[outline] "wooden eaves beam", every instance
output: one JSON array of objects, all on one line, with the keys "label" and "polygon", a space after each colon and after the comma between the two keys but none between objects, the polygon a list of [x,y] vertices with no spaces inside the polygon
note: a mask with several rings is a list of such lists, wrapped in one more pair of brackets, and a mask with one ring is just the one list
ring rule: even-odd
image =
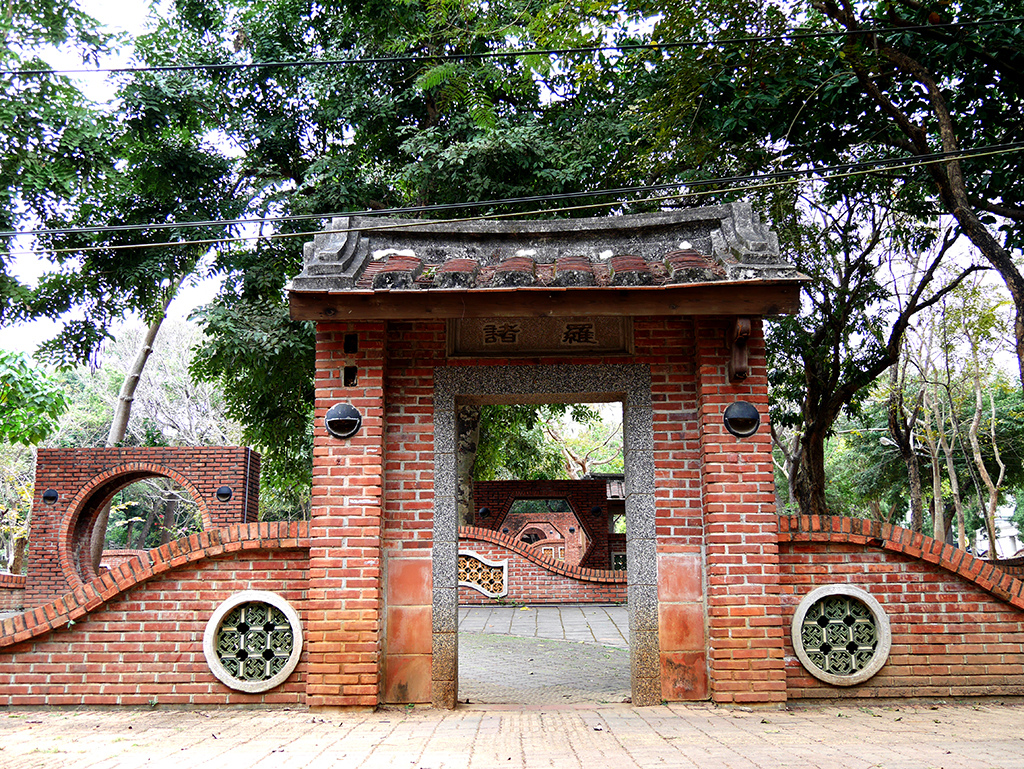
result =
[{"label": "wooden eaves beam", "polygon": [[540,287],[454,289],[366,290],[350,289],[334,292],[289,292],[291,318],[297,320],[399,320],[510,317],[666,316],[709,315],[772,316],[798,312],[801,281],[728,282],[642,287],[582,287],[562,288]]}]

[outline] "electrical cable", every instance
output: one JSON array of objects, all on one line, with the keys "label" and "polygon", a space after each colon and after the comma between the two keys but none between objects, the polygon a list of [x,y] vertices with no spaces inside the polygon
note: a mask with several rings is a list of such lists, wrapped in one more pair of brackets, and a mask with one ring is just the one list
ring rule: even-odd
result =
[{"label": "electrical cable", "polygon": [[818,173],[824,174],[864,168],[884,168],[890,165],[911,162],[922,164],[929,161],[954,159],[961,160],[983,157],[1024,149],[1024,141],[994,145],[988,145],[972,150],[950,151],[907,157],[862,161],[813,169],[780,171],[764,174],[726,177],[616,188],[456,203],[376,209],[357,211],[215,220],[164,222],[137,224],[63,228],[45,228],[16,231],[0,231],[0,237],[37,236],[80,234],[91,234],[208,227],[219,227],[329,219],[340,217],[398,216],[496,206],[514,205],[576,199],[600,196],[616,196],[727,184],[736,184],[797,176],[808,176]]},{"label": "electrical cable", "polygon": [[153,230],[232,226],[330,219],[341,217],[399,216],[485,207],[535,203],[603,196],[624,195],[726,184],[736,184],[797,176],[807,176],[867,168],[881,169],[896,164],[902,167],[909,162],[919,165],[930,161],[955,159],[962,160],[1007,153],[1024,148],[1024,141],[997,145],[988,145],[972,150],[951,151],[908,157],[862,161],[813,169],[779,171],[766,174],[724,177],[657,184],[489,200],[328,213],[196,221],[161,222],[140,224],[61,228],[45,228],[16,231],[0,231],[0,237],[111,233]]},{"label": "electrical cable", "polygon": [[[211,245],[264,240],[280,240],[321,235],[421,227],[429,225],[501,220],[541,214],[554,214],[597,209],[617,205],[646,204],[666,201],[681,197],[677,194],[657,196],[631,201],[615,201],[518,212],[490,214],[450,219],[430,220],[407,220],[366,227],[350,228],[330,228],[292,233],[277,233],[188,240],[57,249],[30,249],[8,252],[10,256],[53,254],[78,254],[90,252],[149,248]],[[1024,150],[1024,143],[1017,143],[1004,148],[968,156],[963,153],[951,156],[947,152],[938,157],[922,161],[917,159],[883,166],[856,164],[857,168],[834,174],[823,174],[809,181],[825,182],[868,175],[890,170],[905,170],[967,157],[985,157]],[[803,172],[789,172],[787,178],[770,182],[685,193],[687,197],[702,197],[737,192],[750,192],[795,184],[803,178]]]},{"label": "electrical cable", "polygon": [[874,28],[853,31],[847,30],[812,32],[791,31],[783,34],[704,40],[687,40],[672,42],[606,45],[543,49],[525,49],[458,54],[442,54],[427,56],[404,56],[286,61],[166,65],[139,67],[84,68],[72,69],[0,70],[0,75],[25,78],[58,75],[122,74],[242,70],[274,68],[349,66],[430,62],[475,61],[490,59],[535,56],[562,56],[574,54],[616,51],[623,53],[638,51],[655,51],[718,46],[831,38],[855,35],[879,35],[941,29],[965,29],[975,27],[1024,23],[1024,17],[947,23],[939,25],[929,24]]}]

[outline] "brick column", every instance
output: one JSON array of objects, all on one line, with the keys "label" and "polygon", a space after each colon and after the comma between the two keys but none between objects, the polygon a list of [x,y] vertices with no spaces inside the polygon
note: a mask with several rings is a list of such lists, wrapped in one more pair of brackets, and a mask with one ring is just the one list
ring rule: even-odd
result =
[{"label": "brick column", "polygon": [[[734,384],[728,381],[727,367],[730,351],[725,338],[729,319],[705,318],[697,320],[697,371],[701,448],[702,489],[708,574],[709,650],[712,699],[722,703],[780,703],[786,700],[778,548],[778,523],[774,502],[766,375],[760,322],[755,322],[749,343],[751,371],[747,380]],[[727,432],[722,421],[725,408],[736,400],[751,402],[761,414],[762,422],[757,434],[740,439]]]},{"label": "brick column", "polygon": [[[381,633],[381,539],[383,468],[384,323],[319,323],[317,335],[315,436],[311,519],[307,634],[309,654],[307,701],[311,707],[340,706],[376,707],[379,698]],[[352,438],[339,439],[327,434],[323,420],[328,409],[338,402],[348,402],[362,413],[362,427]]]}]

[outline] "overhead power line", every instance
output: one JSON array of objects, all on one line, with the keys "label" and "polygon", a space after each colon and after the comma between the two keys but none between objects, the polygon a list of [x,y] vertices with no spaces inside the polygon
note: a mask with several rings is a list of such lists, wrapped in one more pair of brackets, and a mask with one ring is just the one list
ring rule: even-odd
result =
[{"label": "overhead power line", "polygon": [[467,61],[534,56],[559,56],[605,52],[666,51],[683,48],[689,48],[834,38],[855,35],[879,35],[926,31],[941,31],[999,25],[1024,23],[1024,17],[974,21],[871,28],[861,30],[809,31],[793,30],[782,34],[718,39],[694,39],[670,42],[588,46],[559,48],[498,50],[477,53],[397,56],[361,58],[320,59],[287,61],[190,64],[126,67],[64,69],[0,70],[0,76],[33,77],[59,75],[121,74],[202,71],[225,71],[273,68],[305,68],[426,62]]},{"label": "overhead power line", "polygon": [[[146,248],[209,245],[249,241],[290,239],[298,237],[310,237],[327,232],[360,232],[447,223],[508,219],[542,214],[565,213],[603,208],[613,205],[662,202],[679,198],[683,193],[688,197],[702,197],[737,192],[750,192],[793,184],[809,176],[811,181],[825,182],[888,171],[903,170],[956,160],[972,159],[1024,151],[1024,141],[957,153],[947,152],[921,156],[846,164],[815,169],[776,172],[757,176],[732,177],[668,184],[509,199],[494,201],[403,208],[334,214],[209,222],[160,223],[153,228],[211,226],[215,225],[351,217],[379,216],[453,210],[502,204],[545,202],[575,198],[596,197],[671,189],[715,186],[715,189],[695,190],[634,200],[621,200],[518,212],[487,214],[451,219],[432,219],[410,220],[402,223],[388,222],[375,226],[363,226],[356,228],[330,228],[291,233],[280,233],[233,236],[177,241],[91,246],[57,249],[31,249],[11,251],[9,255],[69,254]],[[80,234],[94,229],[46,230],[50,234]],[[0,232],[0,237],[32,233]],[[144,229],[148,225],[130,225]]]}]

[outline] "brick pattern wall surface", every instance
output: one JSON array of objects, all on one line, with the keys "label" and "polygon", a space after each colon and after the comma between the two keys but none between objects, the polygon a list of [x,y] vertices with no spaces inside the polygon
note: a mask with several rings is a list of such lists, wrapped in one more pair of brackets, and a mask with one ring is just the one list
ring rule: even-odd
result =
[{"label": "brick pattern wall surface", "polygon": [[302,705],[305,701],[306,651],[295,671],[283,685],[263,694],[244,694],[228,688],[211,673],[201,647],[205,625],[218,604],[237,591],[253,589],[273,591],[289,601],[306,624],[304,603],[307,563],[306,550],[252,551],[235,552],[189,564],[130,588],[94,611],[32,640],[0,648],[0,675],[6,682],[0,694],[0,704],[7,706],[198,705],[230,705],[245,704]]},{"label": "brick pattern wall surface", "polygon": [[706,652],[706,625],[703,582],[704,530],[701,488],[702,483],[696,374],[697,353],[693,318],[649,318],[635,321],[635,345],[639,360],[651,366],[654,453],[658,573],[659,646],[662,698],[667,701],[702,700],[708,697],[708,674]]},{"label": "brick pattern wall surface", "polygon": [[[27,606],[38,606],[96,577],[86,555],[95,518],[101,508],[116,491],[136,481],[155,476],[169,477],[183,485],[199,505],[205,529],[211,529],[257,520],[260,456],[245,447],[159,447],[148,448],[38,449],[37,457],[25,600]],[[234,492],[227,503],[218,502],[214,496],[218,487],[230,486]],[[58,491],[58,502],[48,506],[41,499],[47,489]]]},{"label": "brick pattern wall surface", "polygon": [[[459,548],[492,562],[508,561],[508,594],[502,600],[524,604],[559,603],[622,603],[626,601],[626,573],[622,571],[572,568],[546,558],[532,549],[505,536],[479,527],[461,527]],[[472,588],[459,586],[459,604],[484,605],[496,603],[494,599]]]},{"label": "brick pattern wall surface", "polygon": [[[1006,572],[955,547],[898,527],[864,519],[803,517],[780,518],[780,560],[789,694],[794,698],[1002,696],[1024,694],[1024,583]],[[809,675],[794,656],[790,635],[792,618],[799,600],[818,585],[854,585],[868,592],[880,603],[891,624],[892,646],[888,662],[867,682],[850,688],[830,686]]]},{"label": "brick pattern wall surface", "polygon": [[[754,323],[748,343],[750,375],[740,383],[730,382],[727,368],[729,319],[702,318],[697,320],[697,381],[700,422],[709,625],[708,647],[712,699],[722,703],[778,703],[786,700],[782,619],[779,595],[778,524],[774,502],[774,484],[767,410],[768,406],[764,352],[760,321]],[[740,439],[727,432],[722,421],[725,407],[739,399],[752,403],[762,415],[762,425],[755,435]]]},{"label": "brick pattern wall surface", "polygon": [[0,573],[0,611],[21,610],[24,606],[25,576]]},{"label": "brick pattern wall surface", "polygon": [[807,673],[796,657],[787,631],[786,637],[787,687],[790,698],[1006,696],[1024,694],[1024,611],[996,599],[977,586],[933,564],[899,554],[844,544],[811,542],[785,544],[781,552],[784,625],[788,631],[799,599],[820,585],[853,585],[866,591],[879,602],[891,621],[892,645],[887,664],[865,684],[847,688],[827,685]]},{"label": "brick pattern wall surface", "polygon": [[434,501],[433,368],[445,362],[445,324],[441,322],[390,322],[387,328],[387,368],[385,382],[385,423],[384,544],[386,564],[386,592],[384,676],[382,698],[387,703],[423,703],[431,701],[432,619],[432,584],[431,559]]},{"label": "brick pattern wall surface", "polygon": [[[578,481],[488,481],[474,483],[474,520],[476,526],[500,532],[507,527],[512,536],[529,520],[549,520],[566,539],[578,533],[569,533],[568,527],[582,526],[589,541],[588,547],[579,560],[575,560],[569,547],[566,548],[566,561],[589,568],[610,569],[607,505],[607,483],[602,480],[582,480]],[[517,498],[548,498],[565,499],[575,514],[551,513],[545,518],[538,519],[534,516],[509,516],[511,506]],[[491,514],[483,519],[478,513],[483,506],[489,508]],[[600,514],[596,516],[591,512],[596,507],[600,509]]]},{"label": "brick pattern wall surface", "polygon": [[[343,323],[323,322],[318,324],[315,379],[316,391],[308,605],[309,666],[307,703],[313,707],[351,706],[375,707],[379,700],[382,646],[382,528],[385,330],[384,323]],[[328,409],[338,403],[349,403],[362,414],[362,426],[352,438],[340,439],[327,434],[323,424]]]},{"label": "brick pattern wall surface", "polygon": [[654,455],[656,465],[657,532],[659,552],[680,552],[699,554],[703,550],[704,527],[701,500],[701,470],[696,373],[696,346],[693,318],[651,318],[634,321],[637,362],[651,365]]}]

